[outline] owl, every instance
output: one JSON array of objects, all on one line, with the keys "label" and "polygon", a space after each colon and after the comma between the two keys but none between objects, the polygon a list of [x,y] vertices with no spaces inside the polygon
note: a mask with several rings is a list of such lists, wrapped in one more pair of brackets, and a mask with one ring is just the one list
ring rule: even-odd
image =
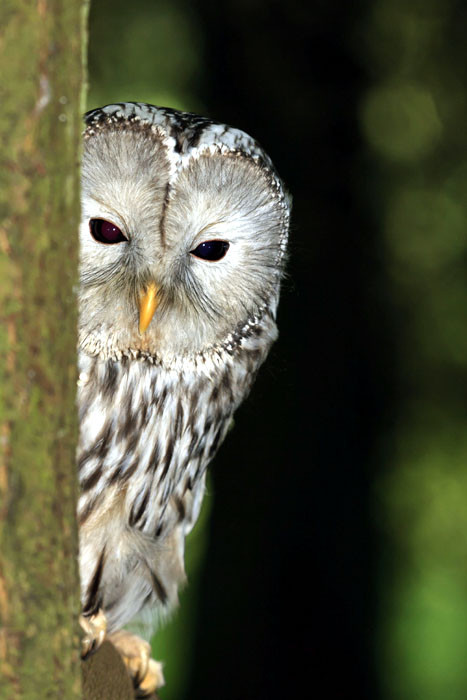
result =
[{"label": "owl", "polygon": [[177,590],[184,581],[184,540],[198,518],[205,488],[206,468],[224,439],[236,409],[244,399],[277,334],[275,317],[284,265],[290,213],[290,199],[271,162],[258,143],[242,131],[193,114],[140,103],[117,103],[86,113],[82,167],[82,218],[80,226],[79,361],[78,400],[80,431],[78,450],[80,570],[82,597],[83,657],[96,649],[107,634],[119,649],[142,696],[163,683],[161,665],[149,658],[149,644],[122,629],[132,620],[155,621],[177,604]]}]

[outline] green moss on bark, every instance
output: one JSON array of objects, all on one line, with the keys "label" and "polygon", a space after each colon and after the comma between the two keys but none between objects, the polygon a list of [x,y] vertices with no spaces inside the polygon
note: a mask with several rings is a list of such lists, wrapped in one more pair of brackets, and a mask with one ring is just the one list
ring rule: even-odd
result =
[{"label": "green moss on bark", "polygon": [[79,202],[79,151],[81,119],[83,20],[85,4],[80,0],[5,0],[0,7],[2,81],[0,127],[0,420],[0,698],[77,698],[81,697],[78,635],[79,589],[76,560],[77,546],[75,519],[76,484],[75,469],[76,420],[75,409],[75,345],[76,311],[75,296]]}]

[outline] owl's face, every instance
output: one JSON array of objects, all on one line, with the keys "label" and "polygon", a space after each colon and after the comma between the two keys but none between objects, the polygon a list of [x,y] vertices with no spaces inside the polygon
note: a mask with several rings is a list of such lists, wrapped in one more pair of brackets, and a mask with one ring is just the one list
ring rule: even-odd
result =
[{"label": "owl's face", "polygon": [[80,343],[85,349],[108,356],[144,351],[164,361],[182,355],[194,355],[225,342],[231,333],[268,311],[275,314],[290,208],[282,186],[266,155],[244,133],[189,115],[144,105],[127,104],[96,110],[87,116],[82,169],[82,189],[80,319]]}]

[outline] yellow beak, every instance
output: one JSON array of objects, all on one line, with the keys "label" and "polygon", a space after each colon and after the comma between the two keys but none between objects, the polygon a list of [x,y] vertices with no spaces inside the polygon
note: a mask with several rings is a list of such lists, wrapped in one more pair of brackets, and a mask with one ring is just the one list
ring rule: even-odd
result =
[{"label": "yellow beak", "polygon": [[141,335],[146,331],[150,323],[159,303],[159,287],[151,281],[140,294],[139,307],[139,331]]}]

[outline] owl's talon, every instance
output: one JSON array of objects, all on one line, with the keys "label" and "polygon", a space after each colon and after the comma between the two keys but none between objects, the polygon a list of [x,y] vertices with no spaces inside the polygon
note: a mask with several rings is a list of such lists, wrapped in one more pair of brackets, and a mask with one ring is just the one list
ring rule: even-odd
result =
[{"label": "owl's talon", "polygon": [[162,668],[162,664],[150,658],[151,649],[149,644],[137,636],[123,630],[110,634],[109,639],[119,651],[134,683],[136,697],[143,698],[152,694],[157,689],[164,685],[164,678]]},{"label": "owl's talon", "polygon": [[149,658],[148,668],[144,677],[138,684],[136,697],[140,697],[143,698],[148,696],[155,692],[159,688],[165,684],[162,668],[162,664],[151,658]]},{"label": "owl's talon", "polygon": [[101,609],[94,615],[89,616],[81,615],[79,621],[80,625],[84,632],[81,642],[81,658],[84,660],[97,651],[106,637],[107,621],[104,613]]}]

